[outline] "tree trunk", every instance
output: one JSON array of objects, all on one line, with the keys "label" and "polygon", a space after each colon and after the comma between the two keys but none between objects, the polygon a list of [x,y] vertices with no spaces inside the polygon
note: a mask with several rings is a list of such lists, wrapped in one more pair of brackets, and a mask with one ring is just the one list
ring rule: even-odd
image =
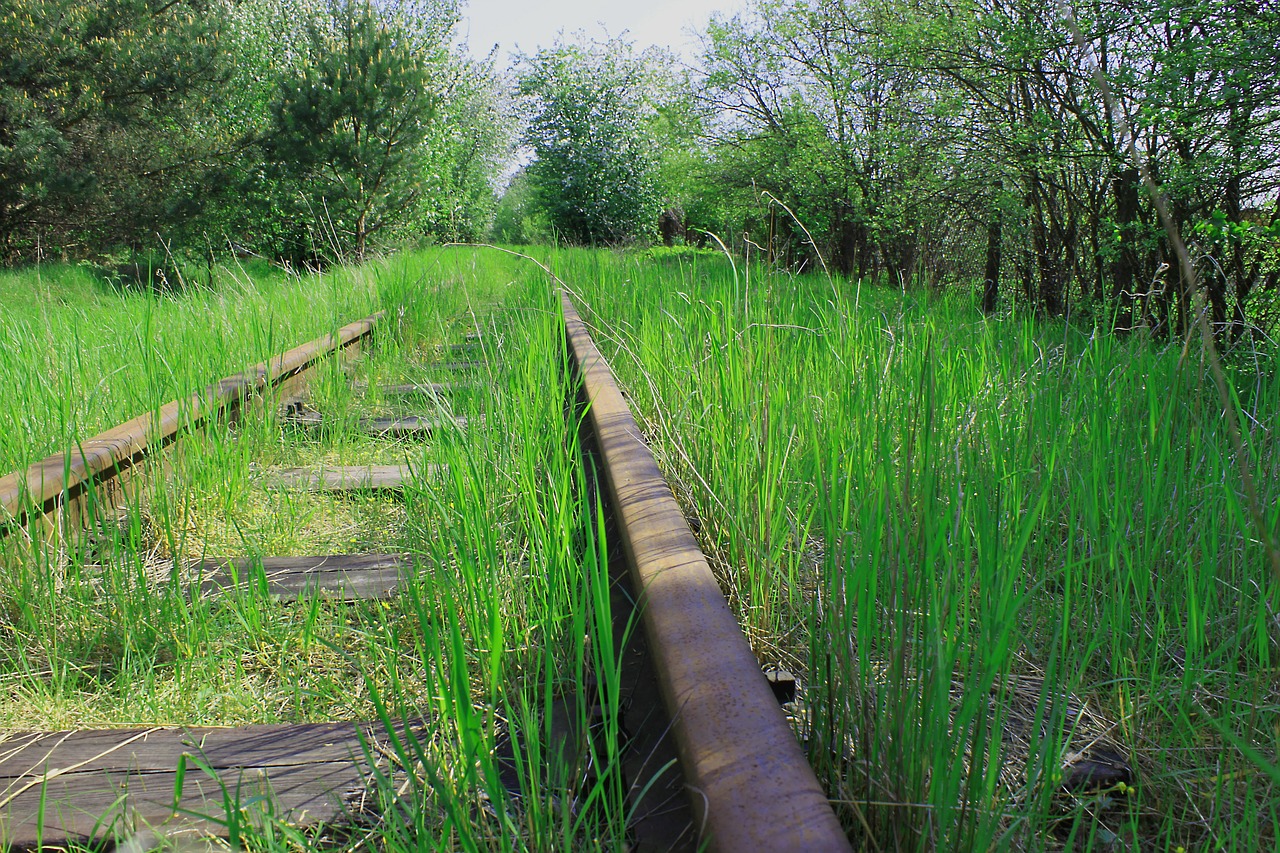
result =
[{"label": "tree trunk", "polygon": [[367,238],[367,214],[363,210],[358,217],[356,222],[355,235],[355,252],[357,261],[363,261],[365,253]]},{"label": "tree trunk", "polygon": [[[1235,296],[1229,338],[1232,342],[1239,340],[1244,333],[1246,324],[1243,308],[1252,288],[1253,282],[1246,270],[1243,241],[1234,233],[1228,239],[1231,255],[1228,266],[1235,285]],[[1241,175],[1237,172],[1229,178],[1226,185],[1225,201],[1227,220],[1234,226],[1238,226],[1242,220],[1241,189]],[[1225,321],[1225,304],[1223,322]]]},{"label": "tree trunk", "polygon": [[1115,331],[1127,331],[1133,328],[1134,282],[1138,267],[1136,237],[1139,202],[1138,190],[1140,175],[1136,168],[1120,170],[1112,178],[1112,190],[1115,200],[1120,243],[1120,250],[1115,262],[1113,296],[1116,307],[1114,326]]},{"label": "tree trunk", "polygon": [[1061,293],[1059,275],[1055,265],[1047,227],[1045,221],[1046,212],[1041,202],[1040,184],[1039,177],[1033,173],[1031,177],[1031,188],[1029,195],[1033,203],[1030,210],[1034,253],[1037,271],[1039,275],[1039,286],[1038,303],[1040,310],[1049,316],[1058,316],[1062,313],[1061,306]]},{"label": "tree trunk", "polygon": [[988,228],[988,240],[984,278],[984,287],[982,309],[986,314],[993,314],[997,309],[1000,268],[1001,264],[1002,216],[999,200],[999,193],[1002,187],[999,181],[993,186],[997,195]]},{"label": "tree trunk", "polygon": [[856,243],[856,227],[851,217],[850,206],[843,201],[837,203],[835,229],[836,242],[833,260],[833,265],[838,273],[843,277],[851,276],[855,267]]},{"label": "tree trunk", "polygon": [[857,227],[855,238],[857,259],[856,263],[857,279],[862,280],[866,279],[872,262],[870,242],[868,238],[866,226],[860,223]]}]

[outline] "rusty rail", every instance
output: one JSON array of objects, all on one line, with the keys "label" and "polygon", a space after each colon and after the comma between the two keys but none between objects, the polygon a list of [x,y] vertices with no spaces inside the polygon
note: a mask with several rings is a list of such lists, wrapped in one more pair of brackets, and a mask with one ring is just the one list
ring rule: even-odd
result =
[{"label": "rusty rail", "polygon": [[72,451],[52,455],[24,470],[0,478],[0,537],[4,537],[26,518],[52,512],[64,501],[138,463],[152,448],[165,446],[184,430],[197,426],[212,415],[238,406],[252,396],[281,385],[305,371],[326,355],[345,349],[369,336],[384,314],[380,312],[261,363],[241,373],[222,379],[194,395],[167,403],[154,412],[142,415],[77,444]]},{"label": "rusty rail", "polygon": [[663,476],[660,472],[611,373],[571,300],[561,293],[571,361],[582,380],[591,425],[604,462],[608,492],[635,588],[639,591],[643,621],[677,745],[677,751],[702,839],[718,851],[850,851],[851,845],[803,753]]},{"label": "rusty rail", "polygon": [[[849,851],[850,844],[796,739],[648,447],[610,371],[573,304],[562,295],[570,360],[581,379],[590,423],[603,463],[604,481],[635,590],[639,591],[644,626],[701,841],[713,849],[727,851]],[[0,480],[0,537],[24,517],[52,511],[73,496],[117,475],[188,429],[271,388],[280,388],[328,354],[354,344],[369,335],[382,315],[374,315],[133,420]]]}]

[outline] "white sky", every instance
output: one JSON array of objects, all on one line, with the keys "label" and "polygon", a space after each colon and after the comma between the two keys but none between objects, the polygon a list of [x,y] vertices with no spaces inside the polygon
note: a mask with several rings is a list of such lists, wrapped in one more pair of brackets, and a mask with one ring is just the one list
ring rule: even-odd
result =
[{"label": "white sky", "polygon": [[533,54],[541,46],[551,45],[560,29],[569,34],[582,29],[591,37],[601,39],[620,35],[625,30],[640,49],[653,45],[670,47],[690,62],[698,53],[697,41],[687,31],[704,28],[714,10],[730,14],[743,7],[745,0],[597,0],[543,0],[539,2],[521,2],[517,0],[467,0],[458,31],[468,42],[473,56],[485,57],[494,44],[498,44],[497,63],[499,68],[510,66],[511,54],[518,50]]}]

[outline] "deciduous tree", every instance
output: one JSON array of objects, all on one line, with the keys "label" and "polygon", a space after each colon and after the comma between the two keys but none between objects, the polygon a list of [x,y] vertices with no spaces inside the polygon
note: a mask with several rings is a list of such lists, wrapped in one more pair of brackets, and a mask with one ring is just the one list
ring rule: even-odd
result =
[{"label": "deciduous tree", "polygon": [[537,158],[528,168],[528,176],[545,217],[562,238],[579,244],[619,244],[652,237],[662,208],[656,152],[645,126],[655,115],[656,80],[651,57],[636,53],[631,43],[617,37],[604,43],[562,41],[522,60],[519,87],[531,116],[523,139]]}]

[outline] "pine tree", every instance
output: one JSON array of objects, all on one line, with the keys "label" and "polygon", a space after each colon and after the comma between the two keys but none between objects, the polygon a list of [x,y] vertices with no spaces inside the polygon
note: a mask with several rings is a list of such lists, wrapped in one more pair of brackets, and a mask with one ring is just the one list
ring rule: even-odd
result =
[{"label": "pine tree", "polygon": [[384,19],[370,2],[347,1],[335,5],[331,28],[311,27],[312,60],[301,75],[283,84],[274,109],[275,128],[266,149],[277,166],[302,184],[314,216],[325,217],[331,227],[324,230],[340,237],[356,259],[365,257],[371,238],[400,219],[398,212],[413,205],[421,193],[421,144],[436,110],[427,61],[409,38]]},{"label": "pine tree", "polygon": [[217,89],[225,74],[218,57],[222,6],[203,0],[0,0],[0,255],[22,255],[35,238],[76,243],[89,239],[126,239],[154,230],[147,204],[139,204],[139,197],[153,192],[151,177],[169,165],[178,140],[176,116],[190,103]]}]

